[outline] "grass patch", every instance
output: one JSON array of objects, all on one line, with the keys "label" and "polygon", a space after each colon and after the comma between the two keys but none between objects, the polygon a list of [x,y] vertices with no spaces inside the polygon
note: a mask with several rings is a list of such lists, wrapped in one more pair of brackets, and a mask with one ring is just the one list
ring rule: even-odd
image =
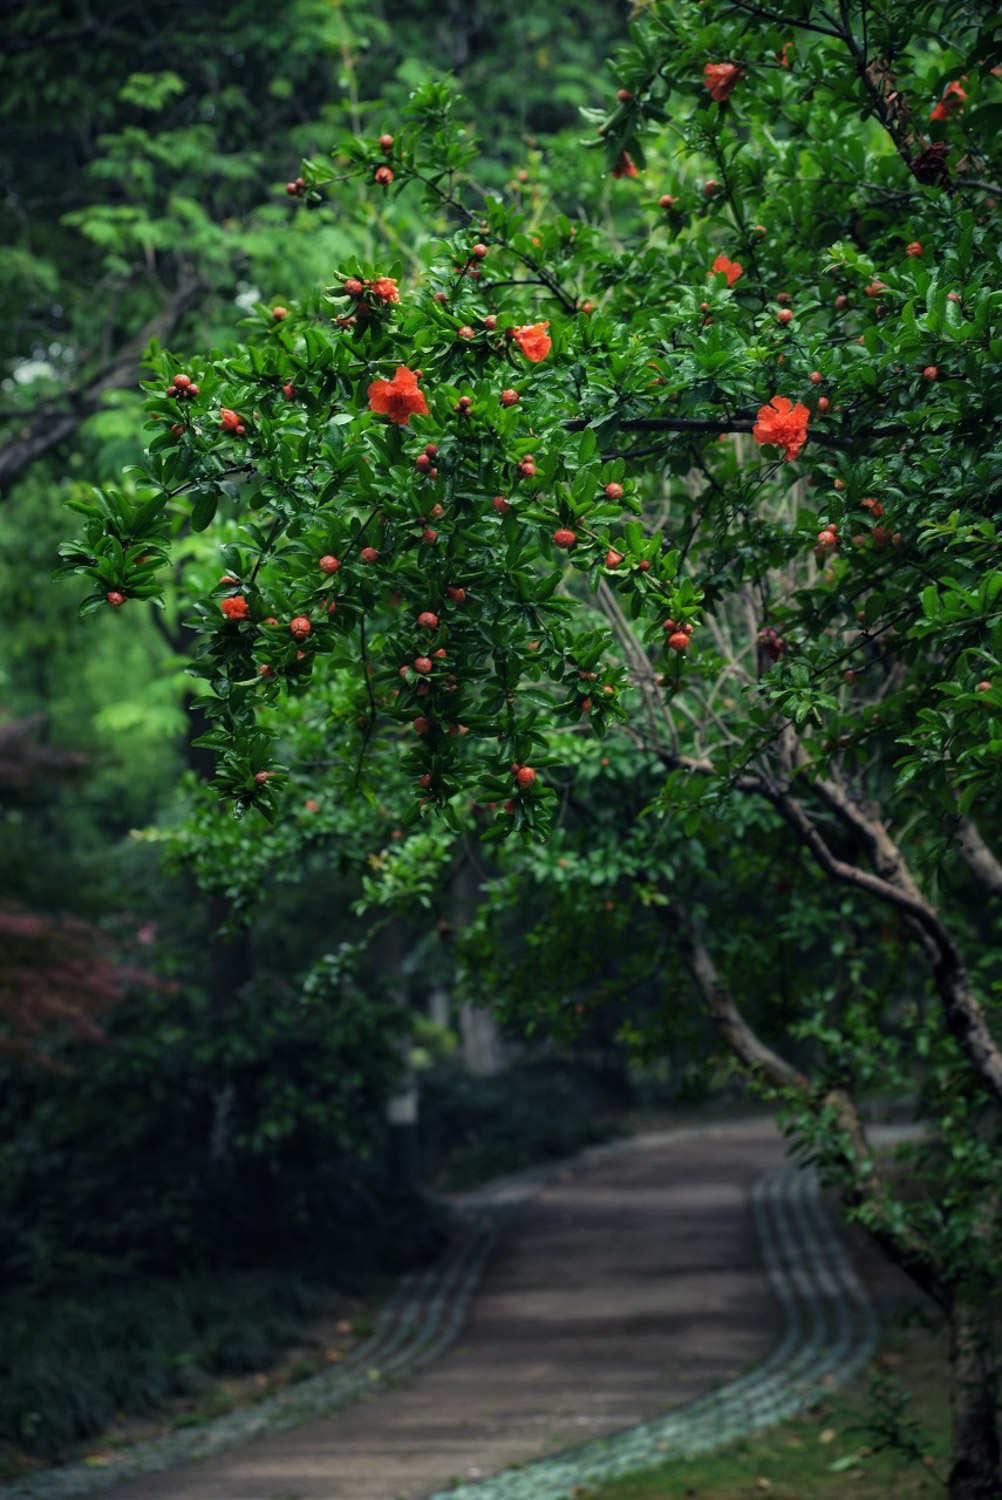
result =
[{"label": "grass patch", "polygon": [[877,1358],[867,1372],[805,1414],[706,1457],[673,1462],[581,1492],[591,1500],[763,1500],[881,1500],[942,1495],[948,1463],[946,1343],[940,1332],[912,1321],[888,1332]]}]

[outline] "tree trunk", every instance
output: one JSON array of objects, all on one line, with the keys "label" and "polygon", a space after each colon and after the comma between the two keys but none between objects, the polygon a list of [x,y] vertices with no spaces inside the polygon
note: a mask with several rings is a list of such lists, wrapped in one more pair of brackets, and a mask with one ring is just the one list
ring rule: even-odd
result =
[{"label": "tree trunk", "polygon": [[[387,1127],[386,1170],[388,1183],[392,1189],[417,1190],[421,1173],[419,1076],[409,1061],[412,1039],[405,1035],[399,1039],[402,1068],[396,1091],[386,1102],[385,1116]],[[378,950],[378,964],[403,1006],[410,1005],[409,985],[405,972],[405,964],[408,948],[408,934],[401,919],[393,917],[381,931]]]},{"label": "tree trunk", "polygon": [[997,1403],[998,1384],[993,1343],[993,1322],[991,1304],[987,1299],[977,1301],[958,1295],[951,1306],[950,1324],[952,1450],[948,1489],[950,1500],[998,1500],[1002,1493]]},{"label": "tree trunk", "polygon": [[463,1063],[474,1076],[493,1077],[504,1071],[506,1062],[504,1045],[497,1022],[489,1011],[470,1005],[462,1005],[459,1014]]}]

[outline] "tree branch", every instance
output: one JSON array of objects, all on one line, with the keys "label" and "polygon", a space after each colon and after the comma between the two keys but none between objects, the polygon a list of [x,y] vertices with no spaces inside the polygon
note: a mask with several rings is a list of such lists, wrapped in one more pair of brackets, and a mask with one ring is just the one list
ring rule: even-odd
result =
[{"label": "tree branch", "polygon": [[[827,875],[898,909],[916,931],[932,963],[933,976],[948,1027],[985,1087],[998,1100],[1002,1100],[1002,1050],[991,1033],[983,1008],[972,990],[967,971],[956,945],[935,907],[921,894],[902,853],[878,818],[860,808],[834,779],[813,778],[810,786],[863,841],[878,874],[837,857],[789,786],[764,773],[735,775],[729,783],[737,790],[765,796]],[[709,758],[682,757],[656,746],[648,747],[664,766],[706,776],[720,774]]]},{"label": "tree branch", "polygon": [[833,1116],[836,1130],[825,1131],[824,1148],[847,1179],[842,1193],[847,1206],[857,1210],[868,1232],[894,1262],[906,1271],[921,1289],[945,1307],[948,1294],[932,1251],[919,1233],[894,1213],[889,1189],[881,1173],[854,1099],[845,1089],[817,1090],[809,1079],[759,1038],[721,982],[708,948],[684,920],[681,925],[683,947],[699,991],[714,1024],[741,1065],[776,1088],[794,1092],[815,1117]]},{"label": "tree branch", "polygon": [[768,779],[764,793],[823,870],[833,878],[868,893],[900,910],[917,930],[932,961],[933,974],[948,1027],[984,1085],[997,1101],[1002,1101],[1002,1050],[992,1035],[982,1007],[972,991],[965,966],[951,936],[935,908],[918,891],[903,856],[881,823],[853,804],[829,782],[814,784],[827,801],[835,795],[845,815],[866,840],[876,867],[887,871],[878,875],[836,857],[801,804],[786,787]]},{"label": "tree branch", "polygon": [[[756,423],[755,415],[742,413],[720,418],[689,418],[660,416],[624,418],[616,422],[616,429],[626,431],[660,431],[672,433],[706,434],[751,433]],[[860,439],[826,432],[809,432],[809,440],[825,446],[848,451],[857,451]],[[909,429],[903,424],[890,424],[884,427],[873,428],[867,433],[870,439],[901,435]],[[563,424],[566,431],[582,431],[591,424],[585,417],[570,418]]]},{"label": "tree branch", "polygon": [[68,409],[53,411],[51,404],[37,411],[17,435],[0,448],[0,494],[5,493],[30,465],[72,436],[84,420],[100,408],[104,397],[110,391],[128,388],[136,383],[144,349],[152,339],[168,340],[186,314],[205,294],[207,286],[197,278],[184,283],[154,318],[141,328],[92,379],[86,386],[67,393],[61,400],[68,404]]},{"label": "tree branch", "polygon": [[964,857],[972,871],[981,883],[994,894],[1002,896],[1002,864],[984,840],[975,824],[967,818],[961,818],[958,823],[956,833],[957,842]]},{"label": "tree branch", "polygon": [[811,1086],[808,1078],[760,1039],[738,1009],[730,994],[723,986],[711,957],[702,941],[683,927],[686,956],[711,1019],[732,1052],[746,1070],[757,1075],[776,1088],[793,1090],[805,1095]]}]

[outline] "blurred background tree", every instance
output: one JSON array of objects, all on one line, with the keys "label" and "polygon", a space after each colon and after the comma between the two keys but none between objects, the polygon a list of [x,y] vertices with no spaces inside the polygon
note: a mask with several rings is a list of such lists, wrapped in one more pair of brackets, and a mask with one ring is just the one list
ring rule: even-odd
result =
[{"label": "blurred background tree", "polygon": [[[123,1401],[141,1409],[184,1387],[184,1359],[221,1371],[269,1359],[315,1305],[314,1284],[358,1285],[364,1265],[387,1271],[435,1249],[442,1227],[405,1184],[387,1179],[385,1108],[412,1053],[441,1080],[428,1114],[429,1170],[466,1142],[484,1170],[567,1148],[598,1133],[608,1094],[569,1072],[562,1127],[540,1142],[539,1084],[527,1066],[521,1111],[466,1086],[445,1027],[422,1031],[431,973],[450,983],[452,952],[424,915],[404,926],[398,951],[425,956],[409,976],[371,962],[358,947],[369,921],[351,914],[359,862],[388,845],[393,813],[384,805],[349,819],[322,808],[303,847],[295,835],[297,882],[233,829],[234,881],[206,897],[154,830],[176,827],[206,765],[192,742],[201,727],[195,684],[183,671],[184,634],[171,598],[163,620],[133,613],[125,633],[103,615],[78,623],[76,587],[50,581],[67,506],[88,482],[116,479],[141,456],[140,354],[151,338],[181,351],[234,344],[240,320],[322,283],[339,260],[380,247],[415,266],[437,225],[405,197],[374,205],[352,186],[352,212],[322,203],[301,214],[286,190],[303,157],[326,152],[336,129],[394,113],[417,83],[454,71],[478,103],[487,183],[502,184],[532,160],[536,136],[575,126],[579,108],[597,102],[601,63],[626,26],[628,7],[587,0],[521,9],[495,0],[437,6],[296,0],[281,7],[250,0],[212,11],[147,0],[102,4],[29,0],[4,16],[0,76],[0,669],[0,1279],[0,1445],[10,1467],[25,1450],[52,1456],[105,1425]],[[146,1351],[116,1343],[118,1328],[170,1305]],[[249,931],[220,930],[254,882],[270,891]],[[179,568],[216,568],[215,551],[192,536]],[[179,1259],[205,1272],[184,1294],[163,1289]],[[223,1327],[219,1340],[200,1341],[193,1329]]]}]

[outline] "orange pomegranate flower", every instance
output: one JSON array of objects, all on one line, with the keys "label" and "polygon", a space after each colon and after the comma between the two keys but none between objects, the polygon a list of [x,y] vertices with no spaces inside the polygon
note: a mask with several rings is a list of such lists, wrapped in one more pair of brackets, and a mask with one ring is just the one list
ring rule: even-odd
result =
[{"label": "orange pomegranate flower", "polygon": [[416,373],[406,367],[400,366],[396,370],[392,380],[376,380],[368,386],[369,407],[372,411],[389,417],[391,421],[406,426],[412,414],[427,414],[429,409],[424,395],[418,387]]},{"label": "orange pomegranate flower", "polygon": [[373,280],[370,284],[370,291],[374,296],[387,303],[396,303],[400,301],[397,283],[392,277],[380,277]]},{"label": "orange pomegranate flower", "polygon": [[712,98],[719,103],[728,99],[741,76],[741,70],[737,65],[730,63],[707,63],[703,69],[704,82]]},{"label": "orange pomegranate flower", "polygon": [[706,274],[711,275],[718,273],[725,275],[729,289],[743,274],[743,267],[741,263],[732,261],[724,255],[718,255],[713,262],[710,271]]},{"label": "orange pomegranate flower", "polygon": [[794,406],[787,397],[775,395],[770,402],[759,409],[752,435],[758,444],[770,444],[783,448],[786,460],[791,461],[796,459],[806,440],[809,415],[808,408],[800,402]]},{"label": "orange pomegranate flower", "polygon": [[612,177],[617,178],[627,177],[632,178],[638,176],[638,169],[629,153],[624,150],[620,154],[615,165],[612,169]]},{"label": "orange pomegranate flower", "polygon": [[940,102],[935,106],[930,115],[930,119],[939,121],[948,119],[950,115],[961,110],[967,98],[967,94],[960,81],[954,80],[948,84]]},{"label": "orange pomegranate flower", "polygon": [[516,327],[512,331],[512,336],[527,359],[534,364],[544,360],[552,348],[552,342],[547,332],[550,325],[548,321]]},{"label": "orange pomegranate flower", "polygon": [[951,114],[956,114],[958,110],[963,110],[968,93],[961,82],[954,77],[953,83],[947,84],[944,94],[933,112],[930,116],[930,120],[948,120]]}]

